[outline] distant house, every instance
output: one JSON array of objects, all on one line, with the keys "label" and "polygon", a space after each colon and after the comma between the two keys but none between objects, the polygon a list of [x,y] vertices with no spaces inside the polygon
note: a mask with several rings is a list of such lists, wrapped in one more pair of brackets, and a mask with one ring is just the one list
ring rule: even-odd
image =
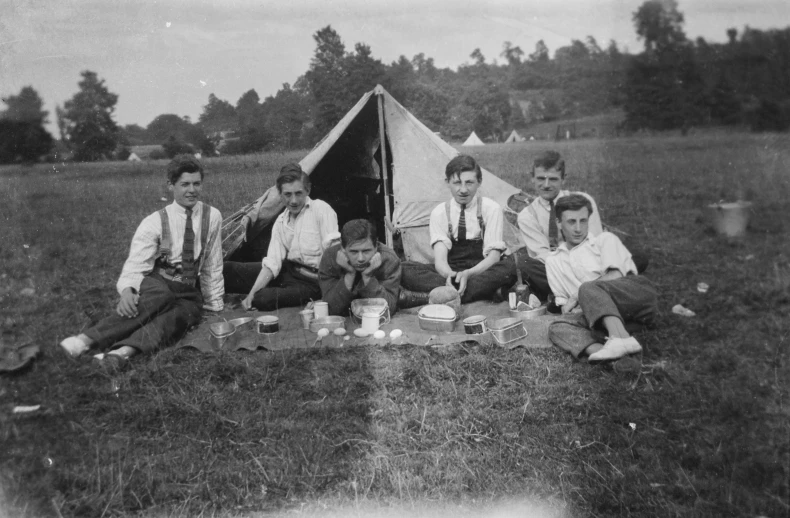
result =
[{"label": "distant house", "polygon": [[133,162],[140,162],[141,160],[139,156],[136,153],[132,152],[127,159],[128,161]]}]

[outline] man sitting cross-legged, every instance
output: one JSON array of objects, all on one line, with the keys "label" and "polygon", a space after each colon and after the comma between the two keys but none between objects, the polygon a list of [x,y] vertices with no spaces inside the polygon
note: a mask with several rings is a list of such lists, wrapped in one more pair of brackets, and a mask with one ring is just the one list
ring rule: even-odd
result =
[{"label": "man sitting cross-legged", "polygon": [[319,269],[319,281],[322,293],[322,300],[328,303],[330,315],[348,315],[351,302],[359,298],[381,298],[387,301],[391,313],[395,313],[401,278],[401,264],[395,252],[385,245],[378,243],[375,226],[365,219],[358,219],[347,222],[343,227],[341,233],[341,243],[330,246],[323,255]]},{"label": "man sitting cross-legged", "polygon": [[322,297],[318,281],[318,267],[325,248],[338,234],[337,215],[330,205],[323,201],[309,198],[310,180],[298,164],[288,164],[282,168],[276,180],[276,186],[287,208],[274,221],[267,254],[260,263],[224,262],[225,290],[230,293],[248,293],[241,303],[245,309],[256,308],[263,311],[271,311],[281,307],[299,306]]},{"label": "man sitting cross-legged", "polygon": [[[446,285],[454,286],[461,296],[461,302],[465,303],[492,297],[497,290],[509,288],[516,280],[514,262],[500,260],[507,249],[503,236],[504,220],[502,209],[494,200],[476,194],[482,182],[482,170],[473,157],[460,154],[447,164],[445,172],[446,181],[453,199],[439,205],[431,212],[429,225],[430,240],[434,255],[434,265],[429,265],[411,261],[403,263],[402,287],[406,290],[407,297],[401,297],[401,308],[428,302],[427,294],[434,288]],[[404,300],[411,294],[413,300]]]},{"label": "man sitting cross-legged", "polygon": [[[581,309],[582,315],[552,323],[549,328],[549,338],[554,344],[578,358],[586,354],[590,363],[613,360],[642,351],[642,347],[626,328],[626,324],[651,324],[657,309],[657,292],[645,278],[639,275],[629,252],[616,235],[606,232],[593,237],[588,230],[592,207],[588,198],[579,194],[570,194],[558,200],[555,207],[558,222],[565,241],[546,257],[547,276],[557,304],[566,316]],[[599,343],[607,336],[604,345]]]},{"label": "man sitting cross-legged", "polygon": [[223,294],[221,227],[222,218],[219,211],[199,201],[202,189],[203,167],[192,155],[181,155],[174,158],[167,166],[168,186],[174,197],[174,203],[144,219],[135,232],[129,254],[117,284],[120,299],[115,313],[81,334],[64,339],[60,345],[66,352],[75,357],[89,352],[111,350],[97,358],[108,371],[116,371],[124,368],[128,357],[138,352],[150,352],[178,339],[191,327],[200,323],[201,307],[214,311],[223,310]]}]

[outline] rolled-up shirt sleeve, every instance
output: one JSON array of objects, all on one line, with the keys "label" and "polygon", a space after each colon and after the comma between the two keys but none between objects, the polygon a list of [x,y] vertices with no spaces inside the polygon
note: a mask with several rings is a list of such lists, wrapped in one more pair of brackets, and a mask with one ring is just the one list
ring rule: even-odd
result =
[{"label": "rolled-up shirt sleeve", "polygon": [[288,251],[284,245],[283,224],[282,217],[278,217],[275,221],[272,231],[271,237],[266,257],[262,258],[262,265],[267,268],[272,272],[274,279],[278,276],[281,270],[283,262],[287,257]]},{"label": "rolled-up shirt sleeve", "polygon": [[443,202],[433,209],[430,215],[429,225],[430,245],[432,248],[436,243],[441,242],[446,246],[448,250],[452,249],[452,243],[447,231],[448,231],[448,224],[446,214],[445,204]]},{"label": "rolled-up shirt sleeve", "polygon": [[340,239],[340,236],[336,212],[326,203],[318,219],[320,233],[322,241],[322,247],[324,250]]},{"label": "rolled-up shirt sleeve", "polygon": [[608,232],[604,232],[597,237],[596,243],[600,253],[601,266],[602,274],[611,269],[617,269],[624,276],[630,274],[636,274],[637,270],[632,258],[631,254],[616,235]]},{"label": "rolled-up shirt sleeve", "polygon": [[161,232],[161,219],[158,213],[153,213],[144,219],[136,230],[131,243],[129,254],[116,285],[117,292],[121,294],[127,287],[139,292],[140,286],[144,277],[152,272],[158,251]]},{"label": "rolled-up shirt sleeve", "polygon": [[502,209],[500,205],[494,201],[486,198],[480,198],[479,202],[483,203],[482,209],[484,221],[486,227],[483,242],[483,256],[487,257],[492,250],[503,252],[508,248],[504,240],[504,217]]},{"label": "rolled-up shirt sleeve", "polygon": [[203,254],[204,258],[202,263],[200,284],[204,300],[204,307],[212,311],[221,311],[224,306],[223,300],[224,296],[223,262],[221,228],[222,218],[219,210],[212,208],[210,215],[210,222],[207,243],[200,246],[207,246]]},{"label": "rolled-up shirt sleeve", "polygon": [[578,292],[569,281],[568,276],[572,274],[568,265],[569,272],[563,272],[564,264],[568,261],[567,252],[557,251],[548,255],[545,260],[547,278],[552,292],[555,298],[555,303],[559,306],[564,306],[572,296],[576,296]]}]

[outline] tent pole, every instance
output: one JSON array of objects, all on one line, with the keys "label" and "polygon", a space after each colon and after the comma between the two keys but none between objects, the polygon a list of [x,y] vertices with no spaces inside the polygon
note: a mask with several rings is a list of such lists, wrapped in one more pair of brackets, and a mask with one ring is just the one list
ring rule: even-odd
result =
[{"label": "tent pole", "polygon": [[[388,170],[387,166],[388,160],[386,149],[386,136],[384,124],[383,101],[383,95],[378,94],[378,113],[380,138],[381,156],[382,162],[381,166],[385,204],[385,219],[388,220],[391,216],[389,197],[388,174]],[[386,245],[393,248],[393,239],[392,232],[389,226],[385,220],[385,225]]]}]

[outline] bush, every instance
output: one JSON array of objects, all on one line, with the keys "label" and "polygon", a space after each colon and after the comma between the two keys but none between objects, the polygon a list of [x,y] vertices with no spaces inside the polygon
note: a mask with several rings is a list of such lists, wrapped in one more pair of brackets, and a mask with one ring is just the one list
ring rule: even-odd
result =
[{"label": "bush", "polygon": [[749,117],[752,131],[757,132],[780,132],[787,131],[790,126],[790,106],[786,103],[780,103],[765,99],[761,99],[758,107]]},{"label": "bush", "polygon": [[188,143],[177,140],[175,137],[171,136],[162,146],[165,154],[168,158],[172,158],[180,154],[194,154],[195,152],[194,148]]},{"label": "bush", "polygon": [[168,156],[163,149],[153,149],[149,154],[149,159],[154,160],[158,160],[168,158]]},{"label": "bush", "polygon": [[126,146],[120,146],[115,152],[115,158],[120,161],[126,161],[129,157],[131,154],[131,150]]}]

